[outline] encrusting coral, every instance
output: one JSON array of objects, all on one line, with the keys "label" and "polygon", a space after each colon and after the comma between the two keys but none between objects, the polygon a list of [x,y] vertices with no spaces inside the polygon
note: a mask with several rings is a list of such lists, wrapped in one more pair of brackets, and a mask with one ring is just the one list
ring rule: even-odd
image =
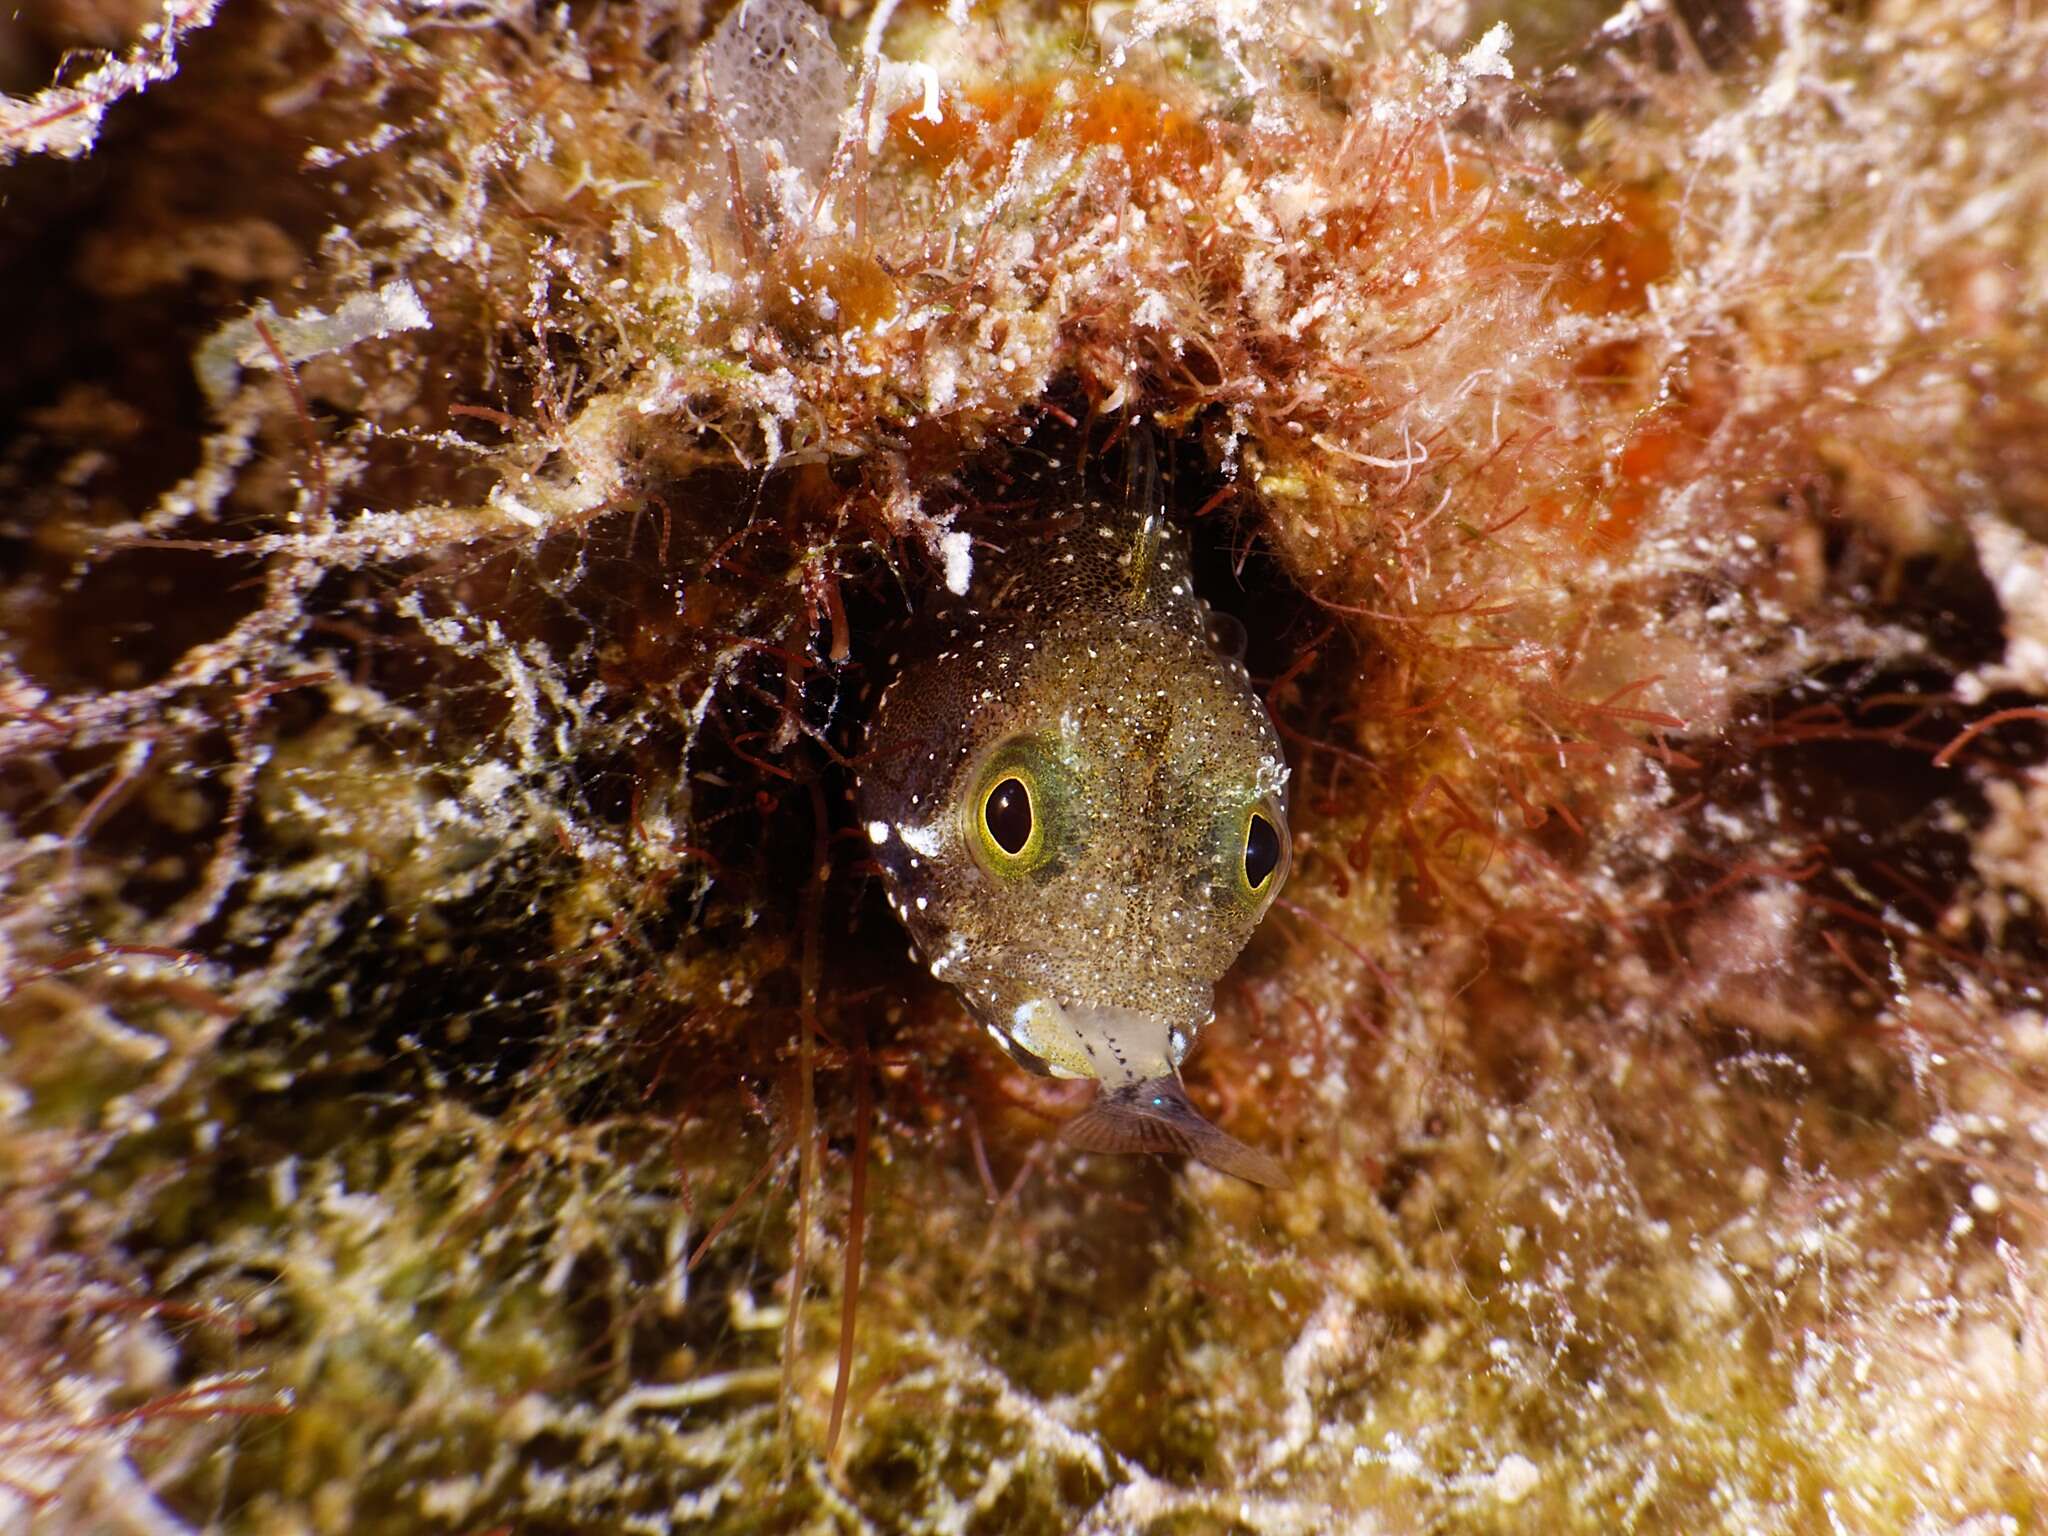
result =
[{"label": "encrusting coral", "polygon": [[[0,28],[6,655],[0,658],[0,1531],[2032,1531],[2048,1506],[2048,867],[2048,19],[2024,3],[1486,8],[1148,0],[1126,5],[522,4],[522,0],[43,0]],[[974,594],[976,548],[1042,534],[1048,493],[1140,416],[1162,446],[1208,598],[1238,616],[1294,769],[1295,873],[1187,1068],[1203,1113],[1287,1161],[1291,1191],[1057,1146],[1059,1103],[1005,1062],[903,952],[845,802],[865,701],[924,596]]]}]

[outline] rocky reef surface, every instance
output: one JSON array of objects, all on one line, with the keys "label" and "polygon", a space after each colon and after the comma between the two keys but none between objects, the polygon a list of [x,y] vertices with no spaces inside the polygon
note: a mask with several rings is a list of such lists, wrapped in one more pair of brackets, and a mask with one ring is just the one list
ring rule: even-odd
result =
[{"label": "rocky reef surface", "polygon": [[[2033,1532],[2048,1513],[2048,16],[2011,0],[1590,4],[983,0],[811,8],[797,0],[29,0],[0,27],[0,1532],[1147,1532]],[[1294,765],[1295,881],[1233,975],[1187,1075],[1206,1114],[1287,1161],[1291,1191],[1056,1144],[1064,1102],[1010,1066],[905,954],[845,805],[864,699],[924,595],[973,591],[977,545],[1035,536],[1060,477],[1138,414],[1158,440],[1210,599],[1239,618]]]}]

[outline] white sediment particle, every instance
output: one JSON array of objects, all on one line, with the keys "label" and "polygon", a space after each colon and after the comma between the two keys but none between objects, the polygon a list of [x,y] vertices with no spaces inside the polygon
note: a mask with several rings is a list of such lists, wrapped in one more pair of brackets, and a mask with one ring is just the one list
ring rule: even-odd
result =
[{"label": "white sediment particle", "polygon": [[176,48],[184,33],[210,25],[220,0],[163,0],[158,20],[141,27],[137,43],[121,58],[111,58],[64,84],[54,85],[29,98],[0,92],[0,165],[10,164],[20,154],[51,154],[61,158],[77,158],[91,149],[107,109],[122,97],[172,77],[177,71]]},{"label": "white sediment particle", "polygon": [[518,785],[518,775],[503,761],[492,759],[479,764],[471,770],[465,788],[467,794],[473,802],[485,806],[495,805]]},{"label": "white sediment particle", "polygon": [[881,58],[877,63],[877,88],[875,105],[870,115],[867,137],[871,152],[879,149],[886,133],[889,119],[896,110],[914,100],[920,104],[911,115],[914,119],[936,124],[943,121],[939,77],[933,66],[925,61],[900,62]]},{"label": "white sediment particle", "polygon": [[1600,26],[1600,34],[1610,38],[1630,35],[1647,25],[1663,8],[1657,0],[1629,0]]},{"label": "white sediment particle", "polygon": [[219,327],[194,354],[194,370],[211,405],[218,412],[232,396],[239,371],[250,367],[276,371],[280,356],[291,366],[371,340],[427,327],[431,321],[412,283],[396,278],[373,292],[354,295],[330,315],[311,307],[287,318],[263,302],[246,314]]},{"label": "white sediment particle", "polygon": [[523,526],[536,529],[543,527],[547,521],[545,514],[521,501],[501,483],[492,487],[488,497],[489,505]]},{"label": "white sediment particle", "polygon": [[1506,1505],[1519,1504],[1540,1482],[1540,1474],[1533,1462],[1519,1454],[1510,1454],[1498,1464],[1491,1480],[1492,1493],[1499,1502]]},{"label": "white sediment particle", "polygon": [[1427,73],[1433,84],[1440,88],[1444,102],[1454,111],[1462,108],[1469,102],[1473,82],[1487,77],[1513,79],[1514,70],[1506,52],[1512,45],[1512,33],[1505,23],[1495,23],[1465,54],[1453,61],[1440,54],[1432,54],[1427,61]]},{"label": "white sediment particle", "polygon": [[1496,22],[1459,60],[1460,67],[1469,76],[1514,79],[1514,68],[1507,55],[1513,41],[1511,30],[1505,22]]},{"label": "white sediment particle", "polygon": [[1165,330],[1170,327],[1173,317],[1173,311],[1170,303],[1162,292],[1152,291],[1146,294],[1132,314],[1132,323],[1135,328]]},{"label": "white sediment particle", "polygon": [[1736,1313],[1739,1298],[1734,1286],[1718,1264],[1703,1260],[1694,1267],[1691,1300],[1703,1320],[1720,1321],[1732,1318]]},{"label": "white sediment particle", "polygon": [[890,833],[890,828],[887,822],[877,819],[867,823],[866,831],[871,843],[877,846],[883,845],[888,840]]},{"label": "white sediment particle", "polygon": [[483,1492],[482,1479],[473,1475],[429,1481],[420,1489],[419,1506],[422,1514],[437,1520],[458,1522],[464,1519]]},{"label": "white sediment particle", "polygon": [[960,371],[957,358],[946,349],[936,349],[928,356],[925,382],[926,410],[939,413],[951,406],[957,397]]},{"label": "white sediment particle", "polygon": [[2048,899],[2048,839],[2041,834],[2048,825],[2048,768],[2035,764],[2010,781],[1994,781],[1985,786],[1992,817],[1980,833],[1970,856],[1979,876],[1993,893],[2015,893],[2037,904]]},{"label": "white sediment particle", "polygon": [[1354,1303],[1341,1287],[1331,1290],[1303,1326],[1282,1363],[1282,1380],[1286,1401],[1281,1433],[1261,1454],[1262,1465],[1271,1470],[1298,1455],[1314,1439],[1318,1428],[1317,1395],[1329,1378],[1356,1354],[1361,1344]]},{"label": "white sediment particle", "polygon": [[972,543],[971,536],[964,531],[952,530],[940,536],[938,543],[944,567],[944,580],[947,590],[957,596],[964,596],[968,592],[973,572]]},{"label": "white sediment particle", "polygon": [[1981,565],[1992,585],[2004,615],[2005,647],[2000,662],[1956,678],[1956,694],[1966,703],[1976,703],[1996,689],[2018,688],[2037,693],[2048,690],[2048,543],[2038,542],[1997,514],[1972,512],[1966,521]]},{"label": "white sediment particle", "polygon": [[686,259],[680,266],[684,294],[691,306],[698,311],[730,302],[738,286],[732,276],[717,269],[715,260],[699,235],[698,222],[701,216],[701,199],[694,197],[677,199],[665,204],[658,215],[660,224],[683,245]]},{"label": "white sediment particle", "polygon": [[406,124],[388,121],[367,134],[342,146],[317,145],[308,149],[303,156],[303,163],[313,169],[331,169],[351,159],[376,153],[390,146],[408,131]]},{"label": "white sediment particle", "polygon": [[781,1372],[773,1367],[755,1367],[699,1375],[683,1381],[632,1388],[613,1401],[604,1411],[601,1421],[608,1426],[619,1425],[641,1411],[670,1412],[739,1395],[757,1395],[773,1392],[781,1383]]}]

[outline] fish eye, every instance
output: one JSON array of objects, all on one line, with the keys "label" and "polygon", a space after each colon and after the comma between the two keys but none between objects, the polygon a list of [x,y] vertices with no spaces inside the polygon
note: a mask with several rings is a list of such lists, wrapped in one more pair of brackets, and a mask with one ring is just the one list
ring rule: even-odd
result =
[{"label": "fish eye", "polygon": [[1010,774],[1002,777],[988,790],[981,804],[982,828],[987,838],[1003,853],[1013,859],[1021,857],[1030,845],[1035,827],[1034,811],[1030,789],[1019,776]]},{"label": "fish eye", "polygon": [[1048,873],[1074,844],[1072,777],[1067,764],[1037,736],[1016,736],[998,745],[979,766],[954,803],[962,835],[983,871],[1001,881]]},{"label": "fish eye", "polygon": [[1243,874],[1247,886],[1254,895],[1263,895],[1281,861],[1282,849],[1278,829],[1264,813],[1253,811],[1248,820],[1243,855]]}]

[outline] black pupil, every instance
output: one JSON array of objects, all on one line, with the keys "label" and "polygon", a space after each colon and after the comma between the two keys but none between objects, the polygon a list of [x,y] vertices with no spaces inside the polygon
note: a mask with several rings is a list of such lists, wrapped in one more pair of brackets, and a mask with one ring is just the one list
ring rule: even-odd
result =
[{"label": "black pupil", "polygon": [[1003,780],[991,791],[985,803],[984,814],[989,834],[1000,848],[1012,856],[1020,854],[1030,840],[1033,824],[1033,815],[1029,792],[1019,779],[1012,777]]},{"label": "black pupil", "polygon": [[1277,828],[1263,815],[1253,814],[1248,827],[1245,851],[1245,874],[1248,885],[1256,890],[1271,877],[1280,860],[1280,847]]}]

